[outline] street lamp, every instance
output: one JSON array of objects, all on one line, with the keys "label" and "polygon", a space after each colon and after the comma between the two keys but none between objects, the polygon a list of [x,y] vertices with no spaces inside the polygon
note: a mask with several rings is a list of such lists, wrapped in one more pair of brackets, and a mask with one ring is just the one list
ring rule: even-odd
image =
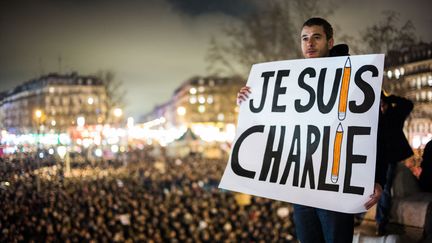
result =
[{"label": "street lamp", "polygon": [[115,108],[113,112],[114,112],[114,116],[118,118],[122,116],[123,114],[123,112],[121,108]]},{"label": "street lamp", "polygon": [[35,111],[35,114],[36,118],[40,119],[42,116],[42,111],[38,109]]},{"label": "street lamp", "polygon": [[[65,171],[67,173],[65,174],[70,174],[70,159],[68,155],[67,154],[67,148],[64,146],[58,146],[57,148],[57,152],[61,160],[61,164],[60,167],[65,167],[65,170],[62,169],[60,175],[62,179],[64,176]],[[66,155],[66,159],[65,157]]]},{"label": "street lamp", "polygon": [[181,106],[177,108],[177,114],[180,116],[185,116],[186,112],[186,108],[183,106]]},{"label": "street lamp", "polygon": [[77,126],[81,128],[84,127],[85,123],[85,117],[81,116],[77,118]]},{"label": "street lamp", "polygon": [[[36,155],[39,151],[40,139],[40,126],[42,115],[43,115],[41,110],[40,109],[36,109],[34,114],[36,119],[37,132],[36,149]],[[39,158],[38,160],[37,158],[38,164],[38,176],[37,174],[36,179],[37,190],[39,193],[41,185],[40,184],[40,177],[39,173],[40,167],[40,160],[42,158]]]},{"label": "street lamp", "polygon": [[37,131],[36,129],[37,133],[37,150],[39,149],[40,137],[40,129],[43,116],[43,114],[42,110],[38,109],[36,109],[34,113],[34,116],[36,121]]}]

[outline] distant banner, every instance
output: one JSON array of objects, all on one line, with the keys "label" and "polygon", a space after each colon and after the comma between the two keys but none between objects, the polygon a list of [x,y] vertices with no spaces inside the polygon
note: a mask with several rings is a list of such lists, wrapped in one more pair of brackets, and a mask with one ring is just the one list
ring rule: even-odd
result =
[{"label": "distant banner", "polygon": [[347,213],[357,213],[366,211],[364,207],[374,189],[378,118],[384,59],[383,54],[344,57],[318,58],[261,63],[253,65],[247,83],[252,92],[247,101],[241,104],[236,137],[233,143],[230,157],[219,187],[225,189],[288,202]]}]

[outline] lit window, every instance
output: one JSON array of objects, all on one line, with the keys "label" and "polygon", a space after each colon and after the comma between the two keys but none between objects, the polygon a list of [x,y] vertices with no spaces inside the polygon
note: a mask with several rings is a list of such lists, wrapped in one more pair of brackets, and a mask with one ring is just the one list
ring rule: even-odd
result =
[{"label": "lit window", "polygon": [[182,106],[181,106],[177,108],[177,114],[181,116],[184,116],[186,113],[186,108]]},{"label": "lit window", "polygon": [[195,104],[197,102],[197,98],[195,96],[191,96],[189,99],[190,104]]},{"label": "lit window", "polygon": [[196,94],[197,92],[196,88],[192,87],[191,89],[190,87],[189,93],[192,94]]},{"label": "lit window", "polygon": [[395,75],[396,79],[399,79],[400,75],[400,73],[399,69],[395,69]]},{"label": "lit window", "polygon": [[206,100],[204,96],[199,96],[198,101],[200,104],[204,104]]},{"label": "lit window", "polygon": [[404,75],[405,71],[405,70],[402,66],[400,69],[400,74],[403,75]]},{"label": "lit window", "polygon": [[213,97],[213,95],[212,97],[211,95],[207,97],[207,102],[208,104],[212,104],[214,102]]},{"label": "lit window", "polygon": [[388,78],[391,79],[392,77],[392,71],[389,70],[387,73]]},{"label": "lit window", "polygon": [[198,107],[198,111],[201,113],[204,113],[206,109],[205,106],[201,105]]}]

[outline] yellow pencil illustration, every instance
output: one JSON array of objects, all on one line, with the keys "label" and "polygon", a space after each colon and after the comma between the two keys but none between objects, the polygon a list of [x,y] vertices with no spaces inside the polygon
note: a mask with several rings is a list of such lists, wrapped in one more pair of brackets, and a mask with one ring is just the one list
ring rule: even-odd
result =
[{"label": "yellow pencil illustration", "polygon": [[340,92],[339,100],[338,117],[340,121],[344,120],[346,116],[347,102],[349,86],[350,81],[351,67],[351,62],[349,56],[345,62],[344,69],[342,78],[342,82]]},{"label": "yellow pencil illustration", "polygon": [[333,161],[331,177],[331,181],[335,184],[338,180],[339,174],[340,160],[341,150],[343,135],[343,130],[342,125],[340,122],[337,128],[336,134],[334,142],[333,155]]}]

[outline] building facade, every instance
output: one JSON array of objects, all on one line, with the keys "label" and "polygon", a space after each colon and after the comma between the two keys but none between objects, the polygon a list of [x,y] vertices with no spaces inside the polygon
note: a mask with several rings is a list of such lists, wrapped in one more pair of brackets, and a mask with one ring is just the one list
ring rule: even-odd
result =
[{"label": "building facade", "polygon": [[195,125],[208,125],[224,129],[225,124],[237,124],[238,108],[236,104],[236,97],[237,93],[245,84],[245,80],[239,77],[222,78],[218,77],[201,77],[197,76],[185,81],[181,86],[176,89],[171,99],[163,105],[158,106],[150,113],[142,118],[143,121],[149,121],[164,117],[166,121],[166,126],[172,126],[177,127],[184,126],[191,127]]},{"label": "building facade", "polygon": [[94,76],[83,76],[73,73],[66,75],[53,73],[27,82],[3,94],[0,104],[0,111],[2,118],[2,128],[11,133],[17,134],[59,132],[65,131],[72,126],[78,126],[77,122],[89,125],[105,123],[107,111],[106,101],[107,97],[105,88],[102,81]]},{"label": "building facade", "polygon": [[384,88],[387,92],[407,98],[414,102],[414,109],[407,121],[405,129],[406,134],[411,144],[415,148],[422,148],[432,137],[432,43],[422,43],[403,50],[395,51],[390,52],[386,57],[385,69]]}]

